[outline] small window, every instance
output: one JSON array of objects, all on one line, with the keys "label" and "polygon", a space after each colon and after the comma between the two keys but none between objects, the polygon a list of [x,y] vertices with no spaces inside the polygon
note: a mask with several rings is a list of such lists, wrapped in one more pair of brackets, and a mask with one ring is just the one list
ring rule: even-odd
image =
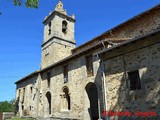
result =
[{"label": "small window", "polygon": [[51,22],[49,22],[48,27],[49,25],[48,34],[49,36],[51,33]]},{"label": "small window", "polygon": [[24,102],[25,96],[25,88],[23,88],[23,97],[22,102]]},{"label": "small window", "polygon": [[49,34],[48,32],[49,36],[51,33],[51,29],[48,30]]},{"label": "small window", "polygon": [[86,57],[86,65],[87,73],[88,77],[93,76],[93,68],[92,55],[90,55]]},{"label": "small window", "polygon": [[65,65],[63,68],[64,79],[64,83],[67,83],[68,81],[68,65]]},{"label": "small window", "polygon": [[141,85],[140,81],[139,72],[137,69],[136,71],[128,72],[128,76],[130,83],[130,90],[137,90],[141,89]]},{"label": "small window", "polygon": [[24,110],[24,106],[22,104],[22,110]]},{"label": "small window", "polygon": [[21,90],[19,89],[18,97],[20,97],[21,93]]},{"label": "small window", "polygon": [[32,106],[30,106],[30,112],[32,110]]},{"label": "small window", "polygon": [[33,87],[30,87],[30,91],[32,94],[33,90]]},{"label": "small window", "polygon": [[47,86],[50,87],[50,79],[51,75],[50,77],[50,72],[48,72],[47,75]]},{"label": "small window", "polygon": [[62,23],[62,31],[65,35],[67,32],[67,25],[68,23],[64,20]]}]

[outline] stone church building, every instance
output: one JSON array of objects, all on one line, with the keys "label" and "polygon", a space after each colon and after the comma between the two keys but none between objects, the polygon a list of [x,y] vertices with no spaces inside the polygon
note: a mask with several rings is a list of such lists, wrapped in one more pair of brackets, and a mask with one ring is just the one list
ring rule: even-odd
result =
[{"label": "stone church building", "polygon": [[[96,120],[107,119],[111,120],[138,119],[144,119],[143,116],[133,115],[138,111],[142,113],[149,112],[149,111],[155,114],[147,114],[146,116],[154,120],[159,120],[160,108],[160,4],[140,14],[117,26],[107,31],[84,44],[83,44],[76,48],[76,42],[74,38],[74,25],[76,21],[74,15],[70,16],[67,13],[63,8],[63,4],[60,0],[52,13],[51,11],[43,22],[44,26],[44,33],[43,44],[41,45],[42,49],[41,68],[16,82],[16,99],[18,103],[18,110],[17,115],[22,116],[30,116],[36,118],[47,120],[47,119],[58,120],[66,119],[73,120]],[[118,115],[104,115],[104,111],[123,112],[132,112],[133,114],[129,116],[123,114],[122,116]]]}]

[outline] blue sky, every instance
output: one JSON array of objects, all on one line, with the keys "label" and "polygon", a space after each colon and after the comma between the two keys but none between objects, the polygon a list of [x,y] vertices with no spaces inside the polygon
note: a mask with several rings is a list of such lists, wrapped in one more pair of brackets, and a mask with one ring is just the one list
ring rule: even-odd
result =
[{"label": "blue sky", "polygon": [[[0,11],[3,13],[0,16],[0,101],[9,100],[15,98],[15,92],[16,88],[14,82],[25,76],[30,73],[40,68],[41,54],[41,46],[43,38],[43,26],[42,22],[45,16],[48,16],[49,12],[54,10],[54,6],[57,4],[58,0],[40,0],[39,9],[28,9],[24,7],[17,7],[13,6],[10,0],[0,0]],[[98,35],[115,26],[140,13],[160,3],[160,0],[62,0],[64,4],[64,7],[67,11],[69,15],[75,14],[77,21],[75,25],[75,38],[78,46],[90,40]]]}]

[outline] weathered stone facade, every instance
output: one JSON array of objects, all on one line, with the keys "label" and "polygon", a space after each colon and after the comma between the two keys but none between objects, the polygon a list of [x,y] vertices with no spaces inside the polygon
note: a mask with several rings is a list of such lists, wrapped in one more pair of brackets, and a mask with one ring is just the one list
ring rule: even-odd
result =
[{"label": "weathered stone facade", "polygon": [[37,88],[38,88],[37,84],[38,76],[37,72],[36,72],[32,74],[31,75],[29,78],[25,78],[26,80],[22,82],[20,83],[22,84],[17,84],[16,97],[19,102],[18,107],[19,105],[19,110],[18,108],[19,113],[17,113],[21,116],[26,115],[31,115],[36,116],[37,106],[35,105],[37,102]]},{"label": "weathered stone facade", "polygon": [[71,55],[71,50],[77,46],[75,46],[74,31],[74,24],[76,20],[75,21],[74,15],[70,16],[68,16],[66,11],[63,9],[63,5],[61,1],[60,1],[55,8],[55,10],[54,12],[50,12],[49,16],[45,18],[44,22],[44,37],[42,47],[42,55],[41,64],[41,68],[44,68],[55,63],[64,58],[70,55]]},{"label": "weathered stone facade", "polygon": [[[160,51],[160,35],[159,30],[158,32],[148,36],[145,38],[138,39],[133,42],[126,44],[123,46],[118,47],[112,50],[113,51],[104,52],[103,57],[105,68],[106,83],[107,95],[107,105],[108,109],[115,111],[124,111],[128,110],[134,113],[138,111],[155,111],[158,115],[160,112],[160,89],[159,72],[160,66],[159,62],[160,54],[159,49]],[[139,90],[130,90],[130,84],[129,79],[127,75],[127,73],[133,71],[135,71],[138,70],[140,78],[141,85],[141,89]]]},{"label": "weathered stone facade", "polygon": [[[44,38],[42,48],[42,54],[41,69],[16,82],[17,86],[17,93],[16,97],[19,101],[19,115],[23,117],[25,111],[26,115],[38,118],[62,119],[66,118],[70,119],[85,120],[89,120],[106,119],[102,114],[104,110],[109,111],[109,110],[118,111],[125,111],[127,110],[132,112],[139,111],[147,111],[149,110],[154,111],[160,114],[160,84],[158,72],[160,68],[160,64],[158,61],[160,57],[159,49],[160,35],[159,29],[160,27],[160,7],[159,5],[120,25],[110,30],[90,41],[76,48],[75,49],[74,30],[74,24],[75,20],[74,16],[69,17],[64,9],[61,1],[60,0],[54,11],[44,20]],[[130,81],[127,75],[127,73],[137,70],[140,76],[141,88],[138,90],[130,90]],[[109,117],[109,119],[125,119],[117,116]],[[62,21],[66,20],[67,26],[65,22]]]}]

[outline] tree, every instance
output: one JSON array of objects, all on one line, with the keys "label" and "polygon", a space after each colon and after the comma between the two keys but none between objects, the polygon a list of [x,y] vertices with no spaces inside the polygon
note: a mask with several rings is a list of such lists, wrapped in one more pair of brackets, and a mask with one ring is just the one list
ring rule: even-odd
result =
[{"label": "tree", "polygon": [[13,0],[14,5],[19,6],[20,6],[24,4],[26,7],[31,8],[38,8],[39,0]]},{"label": "tree", "polygon": [[[13,4],[16,6],[20,6],[24,5],[28,8],[38,8],[39,0],[13,0]],[[0,16],[2,14],[1,10],[0,12]]]},{"label": "tree", "polygon": [[14,112],[15,108],[14,104],[14,100],[13,100],[9,102],[8,101],[0,102],[0,112]]}]

